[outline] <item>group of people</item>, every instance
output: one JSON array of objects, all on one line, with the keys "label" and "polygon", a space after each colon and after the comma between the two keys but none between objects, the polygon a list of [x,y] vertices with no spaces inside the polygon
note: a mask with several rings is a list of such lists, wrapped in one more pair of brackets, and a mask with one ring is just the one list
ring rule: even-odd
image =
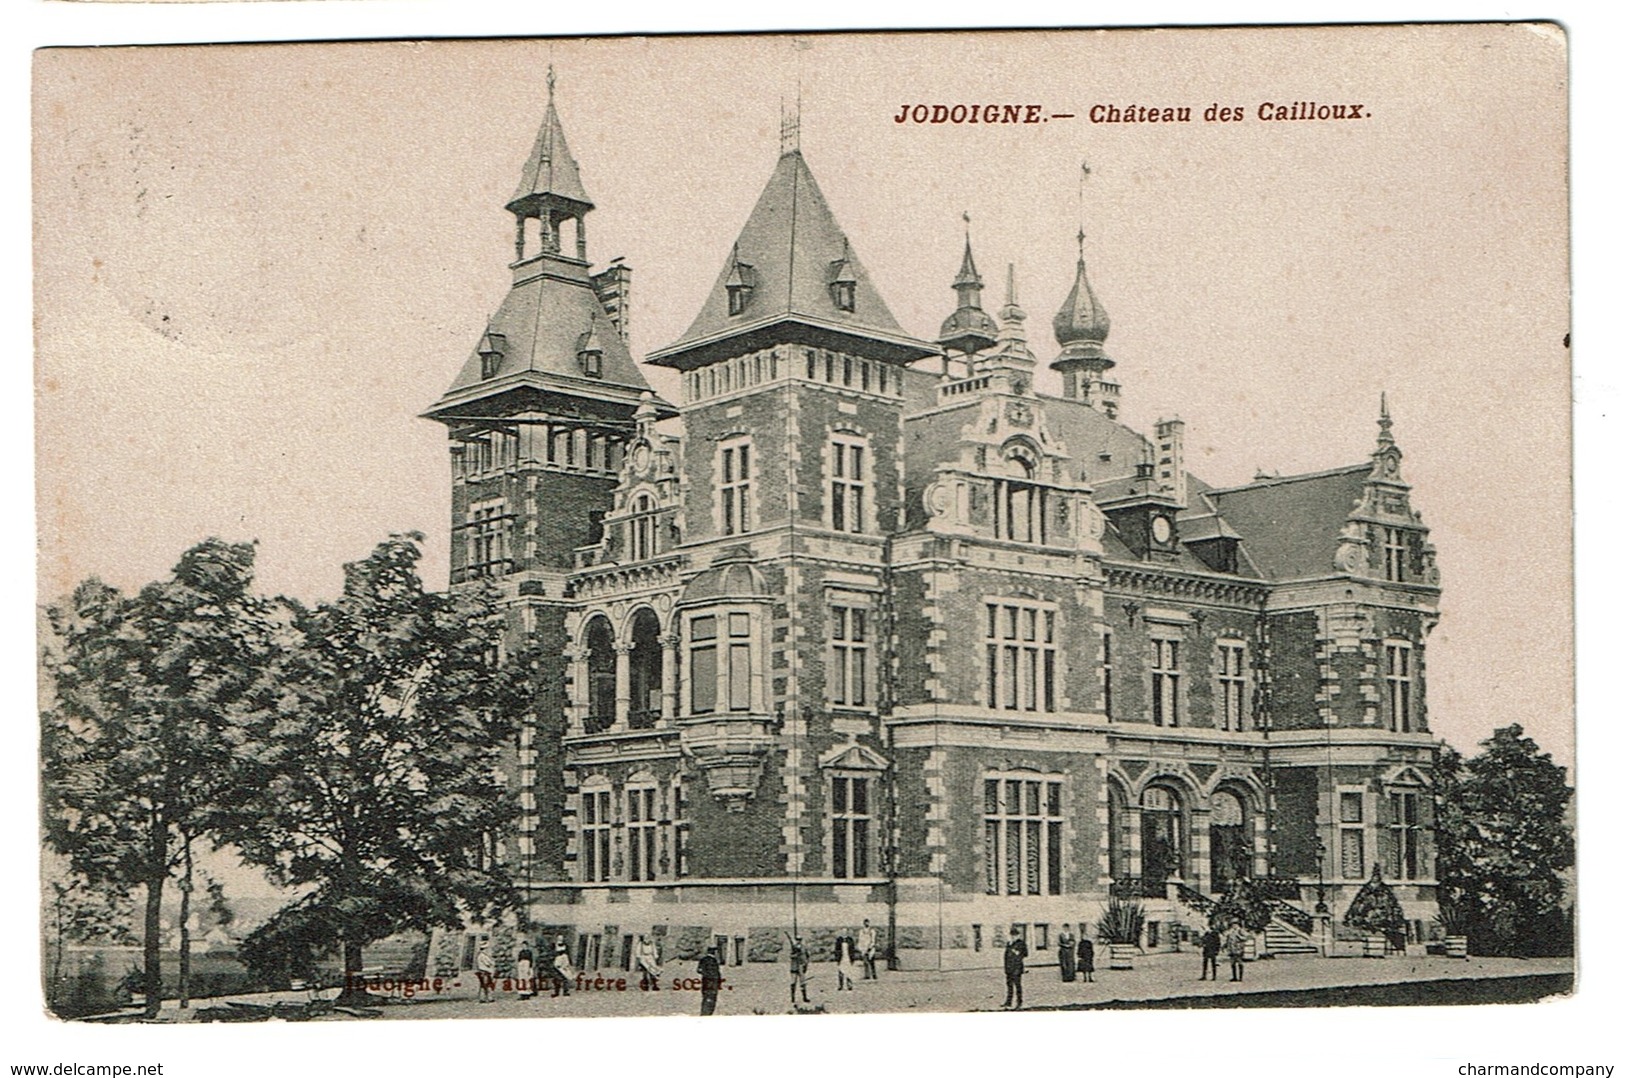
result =
[{"label": "group of people", "polygon": [[[1222,932],[1211,925],[1200,938],[1202,961],[1201,980],[1207,980],[1210,972],[1214,981],[1218,980],[1218,960],[1221,952],[1229,958],[1232,982],[1241,982],[1244,978],[1248,934],[1237,924]],[[1064,925],[1056,941],[1060,976],[1063,983],[1074,983],[1080,978],[1086,983],[1093,982],[1095,966],[1094,946],[1085,929],[1075,936],[1070,923]],[[1013,932],[1005,946],[1003,959],[1006,987],[1004,1009],[1023,1006],[1022,981],[1029,952],[1026,941],[1020,932]]]},{"label": "group of people", "polygon": [[1230,982],[1244,981],[1247,935],[1240,925],[1232,925],[1228,931],[1222,933],[1211,924],[1200,940],[1202,959],[1202,971],[1199,980],[1207,980],[1210,972],[1214,981],[1219,980],[1218,959],[1222,951],[1228,957],[1231,969]]},{"label": "group of people", "polygon": [[[528,941],[520,940],[515,958],[514,979],[518,987],[518,997],[522,1000],[534,999],[543,989],[551,987],[553,998],[570,995],[575,974],[563,935],[558,935],[551,942],[544,940],[539,945],[543,953],[541,962]],[[478,1003],[495,1002],[497,983],[496,966],[489,938],[483,936],[479,939],[475,960],[475,971],[479,989]]]},{"label": "group of people", "polygon": [[[856,934],[843,930],[834,940],[837,992],[855,990],[856,978],[853,973],[861,963],[863,980],[878,980],[876,965],[878,934],[866,918]],[[810,966],[810,955],[802,937],[791,933],[786,933],[790,968],[790,1000],[792,1007],[796,1004],[798,992],[802,1003],[810,1003],[807,993],[807,983]]]},{"label": "group of people", "polygon": [[[1094,943],[1085,932],[1074,936],[1071,923],[1063,925],[1056,942],[1061,980],[1066,983],[1075,983],[1081,975],[1083,982],[1093,982],[1095,967]],[[1004,1008],[1021,1008],[1024,1002],[1022,981],[1029,952],[1025,937],[1014,931],[1005,946],[1003,958],[1006,988]]]}]

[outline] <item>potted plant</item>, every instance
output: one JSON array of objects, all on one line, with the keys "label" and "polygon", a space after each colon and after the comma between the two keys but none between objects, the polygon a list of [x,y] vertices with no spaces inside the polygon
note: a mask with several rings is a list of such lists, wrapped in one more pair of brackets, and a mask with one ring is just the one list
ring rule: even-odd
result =
[{"label": "potted plant", "polygon": [[1443,933],[1444,954],[1448,957],[1464,959],[1468,957],[1468,943],[1467,930],[1469,917],[1465,901],[1459,898],[1442,900],[1439,905],[1439,926]]},{"label": "potted plant", "polygon": [[1382,880],[1380,867],[1374,867],[1372,876],[1361,888],[1350,903],[1343,920],[1346,925],[1364,932],[1367,938],[1366,953],[1367,957],[1381,957],[1388,949],[1403,950],[1407,932],[1407,925],[1404,913],[1391,887]]},{"label": "potted plant", "polygon": [[1096,925],[1096,935],[1108,948],[1108,968],[1116,970],[1132,969],[1145,921],[1144,909],[1140,901],[1112,896]]}]

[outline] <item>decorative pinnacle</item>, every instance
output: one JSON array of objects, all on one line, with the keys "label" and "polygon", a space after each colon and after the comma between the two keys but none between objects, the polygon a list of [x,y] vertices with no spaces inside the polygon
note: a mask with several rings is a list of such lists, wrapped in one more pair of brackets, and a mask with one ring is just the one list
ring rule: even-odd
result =
[{"label": "decorative pinnacle", "polygon": [[546,80],[549,102],[553,100],[556,77],[553,65],[548,65]]},{"label": "decorative pinnacle", "polygon": [[800,104],[800,92],[798,84],[797,96],[792,105],[781,99],[781,156],[799,152]]},{"label": "decorative pinnacle", "polygon": [[1386,392],[1383,390],[1380,397],[1379,432],[1378,440],[1379,446],[1385,448],[1393,445],[1395,441],[1391,433],[1392,422],[1386,400]]}]

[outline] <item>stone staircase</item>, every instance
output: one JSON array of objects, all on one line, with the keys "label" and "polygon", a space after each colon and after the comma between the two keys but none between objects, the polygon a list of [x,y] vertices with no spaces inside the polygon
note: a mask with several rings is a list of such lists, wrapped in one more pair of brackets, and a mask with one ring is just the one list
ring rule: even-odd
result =
[{"label": "stone staircase", "polygon": [[[1320,954],[1320,948],[1315,939],[1315,926],[1312,916],[1299,907],[1280,899],[1270,898],[1269,902],[1274,916],[1264,932],[1265,951],[1276,956]],[[1209,915],[1217,903],[1213,898],[1183,883],[1175,884],[1179,901],[1188,908],[1204,916]]]}]

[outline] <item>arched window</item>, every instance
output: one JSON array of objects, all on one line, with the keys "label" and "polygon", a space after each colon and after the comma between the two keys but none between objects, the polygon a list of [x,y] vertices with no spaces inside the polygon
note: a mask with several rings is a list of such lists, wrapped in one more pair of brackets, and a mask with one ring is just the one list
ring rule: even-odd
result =
[{"label": "arched window", "polygon": [[587,649],[587,697],[588,711],[585,726],[586,733],[597,733],[609,729],[613,722],[615,710],[615,672],[616,660],[613,631],[607,618],[599,615],[590,620],[584,637]]},{"label": "arched window", "polygon": [[1183,801],[1173,789],[1163,786],[1151,786],[1144,791],[1141,798],[1141,840],[1143,867],[1142,875],[1148,889],[1164,887],[1169,879],[1182,879],[1184,874],[1186,832]]},{"label": "arched window", "polygon": [[1250,878],[1252,874],[1251,828],[1245,800],[1235,792],[1222,789],[1214,793],[1211,803],[1210,830],[1211,870],[1215,892],[1223,893],[1231,890],[1237,880]]},{"label": "arched window", "polygon": [[651,609],[644,607],[637,611],[632,620],[632,649],[629,656],[631,700],[629,724],[634,729],[653,728],[661,713],[662,672],[663,654],[659,640],[660,628],[658,618]]},{"label": "arched window", "polygon": [[1005,474],[1009,477],[995,480],[994,503],[994,525],[996,538],[1032,543],[1045,543],[1045,489],[1034,482],[1037,471],[1037,461],[1031,451],[1018,443],[1006,449],[1003,462]]},{"label": "arched window", "polygon": [[656,504],[647,493],[637,495],[633,501],[631,518],[628,523],[628,549],[631,561],[647,560],[660,553],[657,533]]}]

